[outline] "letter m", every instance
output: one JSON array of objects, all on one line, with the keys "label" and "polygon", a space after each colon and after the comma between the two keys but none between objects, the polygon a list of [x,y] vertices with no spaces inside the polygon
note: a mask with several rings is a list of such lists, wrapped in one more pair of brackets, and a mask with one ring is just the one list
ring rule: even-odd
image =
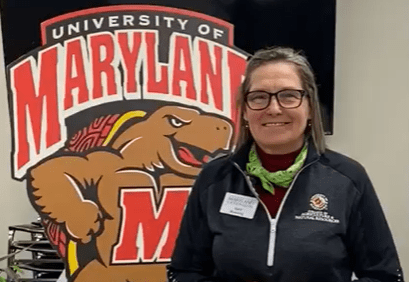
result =
[{"label": "letter m", "polygon": [[52,153],[57,148],[49,148],[61,141],[64,133],[61,130],[58,109],[58,83],[57,74],[58,46],[53,46],[38,53],[38,68],[35,59],[31,56],[9,68],[9,73],[12,104],[12,108],[14,144],[13,152],[14,174],[13,176],[19,179],[23,178],[27,169],[41,159],[46,154]]},{"label": "letter m", "polygon": [[183,214],[191,188],[166,188],[160,206],[156,208],[153,189],[134,188],[130,189],[125,188],[120,191],[120,204],[122,211],[121,229],[119,233],[118,243],[113,248],[112,264],[122,264],[148,262],[169,262],[171,257]]}]

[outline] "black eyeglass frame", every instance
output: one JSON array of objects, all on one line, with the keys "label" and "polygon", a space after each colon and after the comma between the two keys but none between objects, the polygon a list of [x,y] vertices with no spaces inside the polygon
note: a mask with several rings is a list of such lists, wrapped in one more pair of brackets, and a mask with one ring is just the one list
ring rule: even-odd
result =
[{"label": "black eyeglass frame", "polygon": [[[287,109],[293,109],[297,108],[301,106],[302,102],[304,96],[308,96],[308,94],[305,90],[295,89],[284,89],[277,92],[273,93],[261,90],[250,91],[245,94],[244,100],[247,106],[252,110],[257,110],[255,111],[267,109],[271,103],[272,96],[275,96],[278,104],[279,104],[280,107]],[[292,107],[286,107],[281,104],[279,99],[278,96],[281,93],[285,91],[295,91],[300,93],[301,94],[301,98],[299,103],[298,106]],[[262,92],[268,94],[269,94],[269,100],[267,104],[264,108],[257,109],[253,109],[249,104],[247,98],[249,94],[253,93],[256,92]]]}]

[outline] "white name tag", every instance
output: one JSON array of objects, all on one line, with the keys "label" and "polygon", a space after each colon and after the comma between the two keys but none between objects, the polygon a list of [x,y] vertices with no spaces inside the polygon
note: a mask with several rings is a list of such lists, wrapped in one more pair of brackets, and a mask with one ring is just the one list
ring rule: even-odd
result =
[{"label": "white name tag", "polygon": [[220,211],[220,213],[251,219],[253,218],[259,202],[255,197],[251,197],[232,193],[227,192],[224,198]]}]

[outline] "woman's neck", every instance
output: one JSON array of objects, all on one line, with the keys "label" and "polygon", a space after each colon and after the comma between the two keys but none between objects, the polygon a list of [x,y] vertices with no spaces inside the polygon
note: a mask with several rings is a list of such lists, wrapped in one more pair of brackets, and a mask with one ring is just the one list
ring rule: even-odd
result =
[{"label": "woman's neck", "polygon": [[266,152],[261,148],[257,145],[256,146],[256,151],[261,163],[264,168],[270,172],[274,172],[280,170],[285,170],[290,167],[294,163],[296,158],[302,150],[302,146],[298,149],[294,151],[284,154],[270,154]]}]

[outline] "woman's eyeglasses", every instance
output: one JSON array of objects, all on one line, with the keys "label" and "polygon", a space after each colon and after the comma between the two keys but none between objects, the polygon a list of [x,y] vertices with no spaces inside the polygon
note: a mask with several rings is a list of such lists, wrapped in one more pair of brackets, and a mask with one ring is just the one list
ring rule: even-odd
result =
[{"label": "woman's eyeglasses", "polygon": [[290,109],[299,107],[301,105],[303,96],[307,95],[306,91],[304,90],[285,89],[275,93],[271,93],[264,91],[252,91],[247,93],[245,97],[245,102],[250,109],[255,110],[261,110],[265,109],[270,105],[272,96],[275,96],[278,103],[282,108]]}]

